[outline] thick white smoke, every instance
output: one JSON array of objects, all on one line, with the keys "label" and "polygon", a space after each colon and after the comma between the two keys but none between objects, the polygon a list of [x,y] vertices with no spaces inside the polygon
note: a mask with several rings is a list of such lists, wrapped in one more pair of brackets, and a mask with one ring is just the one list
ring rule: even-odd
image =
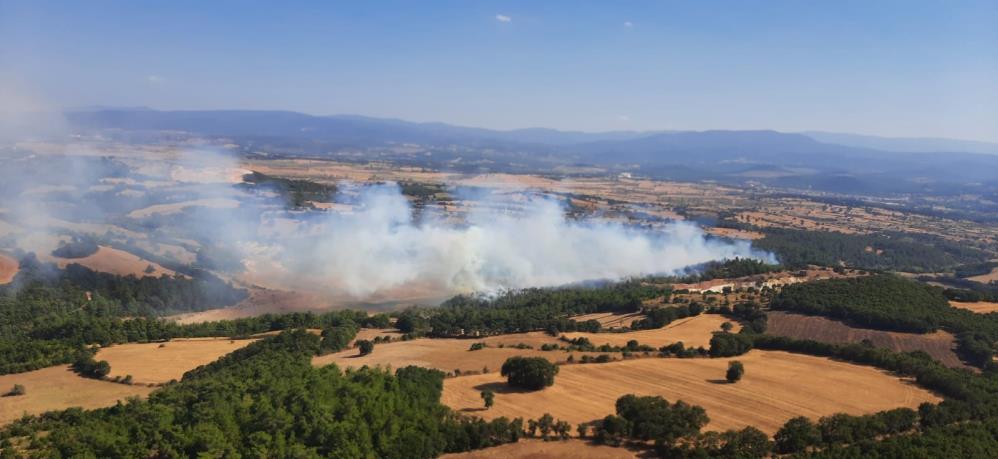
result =
[{"label": "thick white smoke", "polygon": [[297,236],[287,238],[275,260],[284,266],[283,272],[306,279],[322,279],[326,287],[362,300],[386,292],[410,287],[447,294],[515,288],[561,285],[591,280],[616,279],[642,275],[674,273],[686,267],[713,260],[738,257],[760,257],[747,242],[731,242],[706,238],[697,226],[683,222],[674,223],[654,232],[627,228],[620,224],[601,220],[572,221],[566,218],[561,206],[553,200],[541,198],[531,200],[514,210],[505,211],[495,205],[477,206],[467,218],[467,224],[456,225],[432,216],[414,223],[410,205],[396,185],[364,186],[359,192],[353,212],[329,214],[296,229]]}]

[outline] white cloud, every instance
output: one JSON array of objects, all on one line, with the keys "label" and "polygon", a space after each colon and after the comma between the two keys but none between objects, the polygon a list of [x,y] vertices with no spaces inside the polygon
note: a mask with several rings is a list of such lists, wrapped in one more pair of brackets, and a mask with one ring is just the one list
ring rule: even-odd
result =
[{"label": "white cloud", "polygon": [[501,14],[498,14],[494,17],[500,22],[507,23],[511,22],[512,18],[509,16]]},{"label": "white cloud", "polygon": [[146,80],[149,84],[154,85],[158,85],[164,83],[167,79],[163,77],[158,75],[148,75],[147,77],[146,75]]},{"label": "white cloud", "polygon": [[616,115],[616,117],[617,121],[625,122],[630,121],[630,119],[631,119],[629,115],[621,114]]},{"label": "white cloud", "polygon": [[631,28],[633,27],[633,23],[629,21],[625,21],[623,24],[625,28]]}]

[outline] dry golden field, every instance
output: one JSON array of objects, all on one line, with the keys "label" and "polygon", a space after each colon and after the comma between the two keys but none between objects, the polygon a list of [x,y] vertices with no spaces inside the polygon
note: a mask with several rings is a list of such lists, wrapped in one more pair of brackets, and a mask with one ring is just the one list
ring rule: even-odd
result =
[{"label": "dry golden field", "polygon": [[158,214],[171,214],[179,212],[188,207],[228,208],[235,208],[239,206],[239,201],[227,198],[210,198],[165,204],[158,204],[129,212],[128,217],[135,218],[142,218]]},{"label": "dry golden field", "polygon": [[132,375],[134,384],[162,384],[175,379],[180,380],[184,373],[199,366],[210,363],[231,352],[251,344],[254,339],[238,340],[231,340],[227,338],[194,338],[190,339],[176,339],[163,343],[132,343],[116,345],[100,349],[94,359],[108,361],[111,367],[110,377]]},{"label": "dry golden field", "polygon": [[982,283],[987,284],[991,282],[998,282],[998,268],[993,268],[990,273],[971,277],[967,278],[970,280]]},{"label": "dry golden field", "polygon": [[570,319],[580,322],[584,322],[590,320],[595,320],[600,323],[602,328],[606,328],[629,327],[634,321],[644,318],[643,314],[639,312],[633,313],[597,313],[587,314],[570,317]]},{"label": "dry golden field", "polygon": [[60,410],[75,407],[90,409],[114,405],[118,401],[134,396],[144,397],[151,392],[153,388],[137,385],[128,385],[80,377],[71,371],[68,365],[61,365],[23,373],[0,375],[0,392],[6,393],[16,384],[24,385],[26,391],[25,395],[0,397],[0,425],[4,425],[20,418],[24,413],[33,414],[40,414],[47,411]]},{"label": "dry golden field", "polygon": [[767,333],[776,336],[784,336],[799,339],[808,339],[835,344],[854,343],[869,340],[876,346],[890,349],[896,352],[924,351],[935,359],[948,366],[958,368],[971,368],[964,365],[955,352],[956,344],[954,336],[944,331],[925,334],[894,332],[851,327],[841,322],[822,317],[788,313],[777,311],[769,311],[768,316]]},{"label": "dry golden field", "polygon": [[630,459],[638,457],[637,453],[622,447],[614,447],[603,445],[598,445],[581,440],[575,439],[551,441],[546,442],[538,439],[523,439],[518,442],[469,452],[448,454],[441,456],[441,459],[504,459],[509,458],[534,459]]},{"label": "dry golden field", "polygon": [[[899,407],[916,407],[923,402],[939,402],[939,397],[912,384],[873,368],[804,355],[781,352],[755,350],[737,358],[714,359],[702,358],[691,359],[653,358],[627,360],[604,364],[579,364],[562,366],[553,386],[534,392],[510,391],[503,378],[496,373],[445,379],[442,402],[452,408],[491,419],[501,416],[536,418],[547,412],[574,425],[598,419],[614,412],[615,400],[626,394],[659,395],[670,401],[681,400],[704,407],[710,419],[708,430],[740,429],[746,426],[754,426],[772,435],[787,419],[797,416],[816,418],[836,413],[863,414]],[[736,384],[728,384],[723,379],[729,360],[738,360],[744,363],[746,371],[744,378]],[[494,408],[483,411],[480,390],[491,389],[497,393]]]},{"label": "dry golden field", "polygon": [[[99,272],[105,272],[124,276],[131,275],[138,277],[150,276],[159,277],[165,274],[172,277],[176,273],[153,262],[146,260],[126,251],[104,246],[100,246],[97,252],[87,257],[71,259],[54,257],[60,268],[76,263]],[[153,266],[153,272],[145,272],[149,266]]]},{"label": "dry golden field", "polygon": [[992,302],[960,302],[950,301],[950,305],[953,307],[969,310],[976,313],[984,314],[994,312],[998,312],[998,303]]},{"label": "dry golden field", "polygon": [[5,284],[11,282],[18,272],[19,270],[19,264],[17,260],[4,254],[0,254],[0,284]]},{"label": "dry golden field", "polygon": [[[507,358],[518,355],[543,357],[553,362],[566,361],[571,354],[577,359],[584,355],[598,355],[598,353],[551,351],[539,351],[539,347],[545,343],[559,343],[556,339],[541,333],[528,333],[490,337],[478,340],[472,339],[431,339],[423,338],[406,341],[376,344],[373,353],[360,357],[357,349],[349,349],[339,352],[313,358],[313,365],[322,366],[334,363],[342,368],[368,366],[390,367],[395,369],[411,365],[433,368],[448,372],[459,370],[463,372],[482,372],[485,367],[496,374]],[[469,351],[470,345],[478,342],[485,342],[488,347],[475,351]],[[534,349],[519,349],[511,347],[518,343],[523,343],[534,347]],[[499,348],[500,343],[507,347]]]},{"label": "dry golden field", "polygon": [[562,333],[567,338],[572,339],[580,337],[586,337],[596,346],[607,344],[614,346],[624,346],[629,340],[636,340],[641,344],[649,345],[658,348],[662,346],[682,341],[686,347],[708,346],[713,332],[721,331],[720,327],[723,322],[731,322],[734,327],[734,331],[740,330],[740,325],[734,321],[717,314],[702,314],[695,316],[677,320],[659,329],[644,330],[620,333],[594,333],[578,332]]}]

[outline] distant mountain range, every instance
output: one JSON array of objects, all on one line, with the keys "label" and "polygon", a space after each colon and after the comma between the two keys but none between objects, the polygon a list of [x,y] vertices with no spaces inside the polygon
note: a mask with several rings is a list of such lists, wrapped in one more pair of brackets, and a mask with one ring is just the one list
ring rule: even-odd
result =
[{"label": "distant mountain range", "polygon": [[[463,161],[465,168],[476,156],[488,164],[530,164],[533,168],[559,164],[594,165],[633,171],[662,178],[743,181],[750,180],[780,186],[862,192],[890,192],[929,191],[969,192],[998,189],[998,144],[944,139],[904,139],[817,132],[787,133],[772,131],[662,131],[652,132],[618,131],[591,133],[537,128],[503,131],[450,125],[442,123],[422,123],[349,115],[317,116],[285,111],[162,111],[140,108],[118,109],[98,108],[66,112],[70,125],[82,130],[181,131],[199,135],[243,139],[256,145],[283,146],[284,155],[298,148],[311,154],[333,154],[344,149],[374,149],[409,144],[441,149],[438,159]],[[455,145],[461,148],[461,153],[453,153]]]}]

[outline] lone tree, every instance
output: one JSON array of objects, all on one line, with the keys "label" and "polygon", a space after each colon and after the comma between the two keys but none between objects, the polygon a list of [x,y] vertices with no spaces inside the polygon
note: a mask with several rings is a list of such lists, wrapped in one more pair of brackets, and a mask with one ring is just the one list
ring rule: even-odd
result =
[{"label": "lone tree", "polygon": [[515,356],[506,360],[501,369],[501,375],[507,377],[507,381],[510,386],[518,387],[531,390],[539,390],[549,386],[553,385],[555,376],[558,372],[559,368],[544,358],[538,357],[525,357]]},{"label": "lone tree", "polygon": [[486,409],[490,408],[494,405],[494,401],[495,393],[491,390],[486,389],[481,392],[481,397],[484,401],[484,405]]},{"label": "lone tree", "polygon": [[730,321],[725,321],[725,322],[721,324],[720,328],[725,332],[729,332],[733,329],[733,325]]},{"label": "lone tree", "polygon": [[360,355],[367,355],[373,352],[374,347],[374,343],[369,340],[360,340],[356,342],[359,349]]},{"label": "lone tree", "polygon": [[730,361],[729,364],[728,369],[726,374],[726,378],[729,383],[734,383],[740,380],[744,374],[745,371],[742,363],[738,361]]},{"label": "lone tree", "polygon": [[20,384],[14,384],[12,388],[9,392],[4,395],[9,396],[18,396],[23,395],[27,392],[24,386]]}]

